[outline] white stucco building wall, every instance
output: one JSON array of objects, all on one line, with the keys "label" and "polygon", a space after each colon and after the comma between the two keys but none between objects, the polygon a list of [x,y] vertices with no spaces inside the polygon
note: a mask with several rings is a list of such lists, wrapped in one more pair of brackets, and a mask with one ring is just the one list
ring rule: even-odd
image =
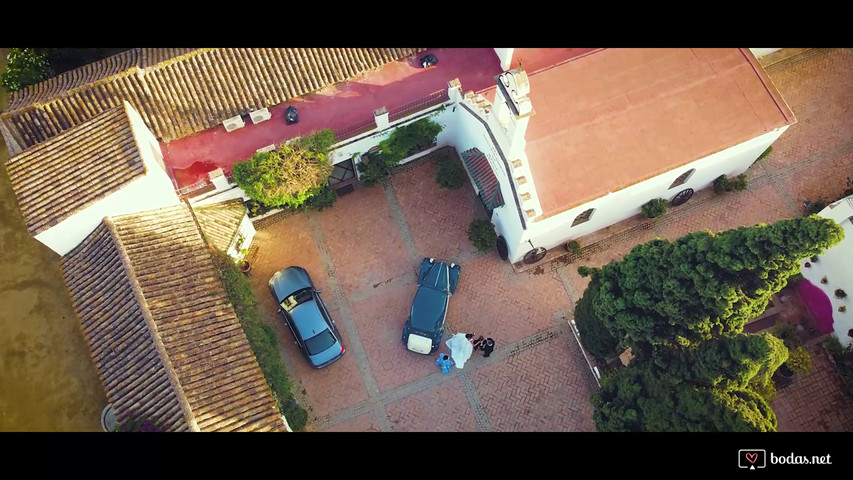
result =
[{"label": "white stucco building wall", "polygon": [[[237,235],[229,247],[226,254],[235,259],[241,259],[245,256],[242,252],[242,250],[246,250],[250,247],[256,233],[256,231],[247,214],[245,215],[240,224]],[[236,247],[242,236],[242,242],[239,249]]]},{"label": "white stucco building wall", "polygon": [[75,247],[99,225],[105,216],[127,214],[174,205],[180,202],[171,180],[163,167],[163,159],[159,144],[144,124],[141,118],[130,106],[126,105],[135,141],[146,170],[145,174],[129,182],[117,191],[74,213],[53,227],[38,234],[35,238],[62,256]]},{"label": "white stucco building wall", "polygon": [[767,55],[776,51],[781,50],[781,48],[751,48],[749,49],[756,58],[759,58],[763,56]]},{"label": "white stucco building wall", "polygon": [[[817,262],[811,262],[808,258],[801,263],[801,272],[804,278],[809,280],[813,284],[824,291],[832,304],[833,326],[834,333],[844,347],[849,346],[853,340],[847,333],[853,326],[853,196],[849,196],[828,206],[818,214],[822,217],[832,219],[844,229],[844,239],[838,244],[828,249],[819,257]],[[841,299],[835,297],[835,289],[843,289],[848,296]],[[840,306],[845,306],[847,310],[839,313]],[[803,266],[808,260],[811,266],[807,269]],[[828,282],[824,285],[821,280],[825,276]]]},{"label": "white stucco building wall", "polygon": [[[657,198],[663,198],[669,201],[678,193],[684,189],[691,188],[697,191],[709,187],[717,177],[723,174],[732,177],[746,171],[752,164],[788,127],[784,126],[742,143],[695,161],[666,173],[615,192],[552,217],[532,222],[529,228],[531,237],[536,239],[533,243],[538,247],[552,248],[565,242],[591,233],[641,213],[641,207],[650,200]],[[595,209],[591,217],[587,222],[571,227],[576,217],[591,207]],[[691,169],[695,170],[685,183],[670,189],[670,185],[681,175]]]},{"label": "white stucco building wall", "polygon": [[428,118],[442,126],[442,130],[437,137],[436,146],[407,158],[402,161],[401,165],[414,160],[442,147],[449,145],[454,114],[448,108],[442,109],[442,105],[437,105],[390,123],[386,128],[351,139],[347,139],[332,146],[329,159],[332,165],[351,159],[355,155],[354,165],[360,164],[360,157],[391,135],[396,128],[407,125],[424,118]]},{"label": "white stucco building wall", "polygon": [[[506,240],[510,262],[518,262],[533,247],[553,248],[573,239],[587,235],[640,213],[642,205],[655,197],[670,200],[680,191],[691,188],[697,191],[709,187],[719,175],[737,176],[747,170],[762,153],[789,128],[784,126],[666,173],[609,194],[551,217],[542,218],[532,177],[528,174],[523,138],[510,138],[512,131],[505,128],[506,119],[502,122],[495,117],[503,111],[497,101],[494,108],[487,112],[479,108],[482,104],[472,98],[460,98],[462,93],[454,94],[451,87],[451,98],[460,102],[446,110],[456,113],[453,118],[447,120],[449,128],[447,143],[454,146],[460,153],[474,147],[485,154],[498,179],[505,205],[493,211],[492,220],[499,234]],[[577,216],[590,208],[594,209],[590,220],[574,227],[570,227]],[[690,169],[694,170],[686,182],[673,188],[669,188],[675,179]],[[513,178],[525,175],[529,183],[520,186]],[[520,160],[520,168],[513,167],[513,160]],[[538,216],[531,218],[525,213],[531,210]],[[524,190],[529,194],[526,199],[520,197]]]}]

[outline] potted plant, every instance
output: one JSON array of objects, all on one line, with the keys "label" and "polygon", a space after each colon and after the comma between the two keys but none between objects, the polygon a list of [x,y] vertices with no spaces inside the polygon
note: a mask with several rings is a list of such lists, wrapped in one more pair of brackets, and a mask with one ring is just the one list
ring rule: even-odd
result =
[{"label": "potted plant", "polygon": [[792,378],[794,374],[794,372],[790,369],[786,363],[782,363],[784,364],[781,364],[777,371],[782,377],[787,378]]},{"label": "potted plant", "polygon": [[836,289],[834,293],[835,293],[836,298],[842,299],[846,297],[848,297],[847,296],[846,292],[842,289],[838,288],[840,289]]},{"label": "potted plant", "polygon": [[828,280],[826,276],[823,276],[820,281],[823,284],[827,284],[828,282]]},{"label": "potted plant", "polygon": [[811,267],[811,263],[809,262],[805,262],[804,266],[805,268],[809,268]]},{"label": "potted plant", "polygon": [[847,309],[846,306],[842,305],[840,307],[839,305],[838,311],[842,313],[846,312]]},{"label": "potted plant", "polygon": [[789,356],[787,360],[783,365],[787,365],[788,369],[795,374],[805,375],[809,373],[812,365],[812,361],[810,353],[802,346],[799,346],[794,349],[789,351]]},{"label": "potted plant", "polygon": [[245,258],[247,254],[247,249],[243,249],[239,251],[240,257],[236,262],[242,273],[248,275],[251,269],[251,265],[249,261]]},{"label": "potted plant", "polygon": [[242,273],[248,275],[251,269],[251,265],[249,261],[245,260],[241,260],[239,263],[239,267]]},{"label": "potted plant", "polygon": [[567,242],[565,245],[566,250],[576,255],[580,253],[581,249],[580,243],[575,240],[574,240]]}]

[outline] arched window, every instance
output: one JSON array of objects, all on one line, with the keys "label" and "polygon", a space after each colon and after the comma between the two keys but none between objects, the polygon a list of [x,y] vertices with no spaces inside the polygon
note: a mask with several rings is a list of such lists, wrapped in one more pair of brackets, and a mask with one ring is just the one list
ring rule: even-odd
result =
[{"label": "arched window", "polygon": [[583,212],[576,217],[572,224],[572,227],[587,222],[591,217],[595,209],[591,208]]},{"label": "arched window", "polygon": [[671,189],[684,184],[692,175],[695,171],[695,169],[690,169],[682,174],[670,185],[669,189]]}]

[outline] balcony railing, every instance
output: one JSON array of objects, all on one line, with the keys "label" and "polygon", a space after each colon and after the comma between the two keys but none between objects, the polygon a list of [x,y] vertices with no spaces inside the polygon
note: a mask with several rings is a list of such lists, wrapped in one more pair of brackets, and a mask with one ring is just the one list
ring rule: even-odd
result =
[{"label": "balcony railing", "polygon": [[340,129],[334,131],[335,141],[338,142],[360,135],[376,128],[375,119],[371,118],[367,121],[363,121],[359,123]]},{"label": "balcony railing", "polygon": [[[432,93],[426,96],[401,106],[389,111],[389,122],[393,122],[423,110],[445,102],[449,100],[448,91],[444,89]],[[375,119],[372,118],[334,131],[336,142],[340,142],[354,137],[370,131],[376,128]]]},{"label": "balcony railing", "polygon": [[[212,186],[212,181],[208,178],[202,178],[202,179],[190,185],[180,188],[176,190],[177,195],[182,196],[189,196],[194,193],[198,192],[198,191],[207,187]],[[233,174],[231,171],[227,171],[223,174],[229,181],[229,182],[233,183]]]},{"label": "balcony railing", "polygon": [[435,92],[427,96],[404,105],[389,111],[389,121],[393,122],[407,116],[436,105],[446,102],[449,98],[447,89],[443,89]]}]

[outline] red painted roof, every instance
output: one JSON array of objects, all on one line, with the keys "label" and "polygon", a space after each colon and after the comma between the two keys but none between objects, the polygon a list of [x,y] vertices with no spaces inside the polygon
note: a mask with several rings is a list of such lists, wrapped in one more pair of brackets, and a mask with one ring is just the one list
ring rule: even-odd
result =
[{"label": "red painted roof", "polygon": [[[440,90],[446,90],[448,81],[458,77],[465,91],[477,91],[495,87],[494,77],[502,72],[498,58],[493,48],[468,48],[464,49],[434,49],[423,52],[409,62],[397,61],[355,79],[271,108],[272,119],[254,126],[248,119],[245,126],[229,133],[221,126],[162,145],[168,171],[181,188],[206,177],[205,173],[222,166],[227,172],[235,162],[248,159],[257,149],[325,128],[337,130],[372,121],[374,109],[384,106],[390,111]],[[285,124],[284,111],[291,104],[298,108],[300,122],[289,126]],[[440,59],[437,65],[424,70],[418,63],[418,58],[431,52]]]},{"label": "red painted roof", "polygon": [[[522,61],[530,82],[530,97],[535,113],[531,118],[526,135],[526,152],[544,217],[553,215],[738,144],[779,127],[796,123],[793,114],[748,49],[637,49],[587,51],[561,64],[547,67],[548,60]],[[558,52],[544,52],[543,56],[557,56]],[[525,52],[516,52],[515,58]]]}]

